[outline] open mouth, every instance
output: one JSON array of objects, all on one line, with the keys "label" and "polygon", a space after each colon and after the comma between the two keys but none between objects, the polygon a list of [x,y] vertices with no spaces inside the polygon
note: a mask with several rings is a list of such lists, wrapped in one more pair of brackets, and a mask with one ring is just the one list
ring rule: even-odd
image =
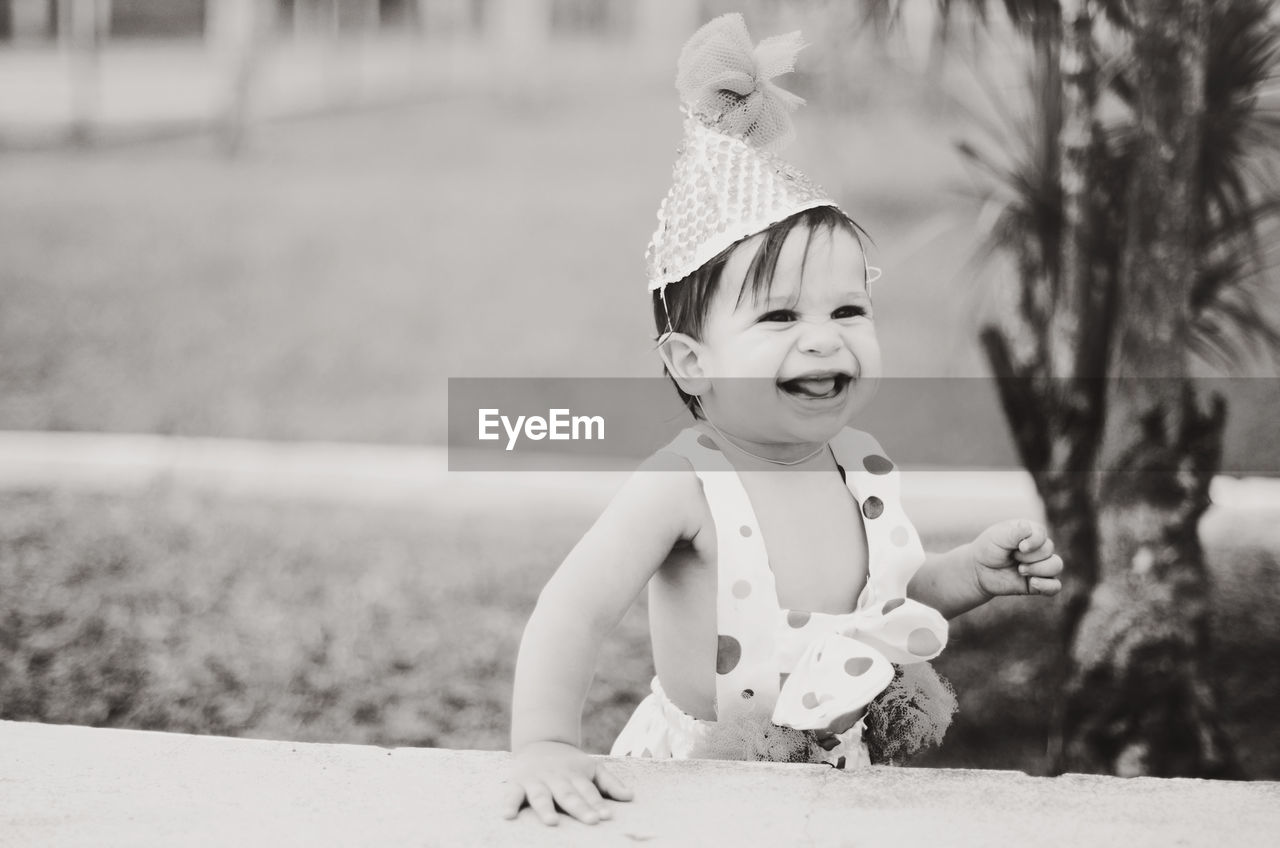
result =
[{"label": "open mouth", "polygon": [[804,399],[821,400],[834,398],[841,394],[852,380],[851,375],[841,372],[820,372],[778,382],[778,386],[785,392],[793,396]]}]

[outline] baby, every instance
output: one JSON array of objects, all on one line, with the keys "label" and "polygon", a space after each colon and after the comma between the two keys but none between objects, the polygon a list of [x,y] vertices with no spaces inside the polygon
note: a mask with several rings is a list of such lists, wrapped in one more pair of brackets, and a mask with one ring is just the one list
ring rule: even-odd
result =
[{"label": "baby", "polygon": [[803,175],[769,151],[790,134],[789,112],[801,101],[769,80],[793,68],[798,33],[753,45],[740,15],[725,15],[700,28],[681,53],[677,82],[686,112],[685,138],[648,256],[660,355],[695,423],[634,473],[546,585],[525,630],[517,664],[513,702],[511,788],[504,813],[513,818],[526,802],[546,825],[558,823],[556,808],[587,824],[611,817],[605,798],[629,801],[632,792],[612,772],[580,750],[580,718],[599,646],[647,584],[656,678],[612,749],[612,755],[688,759],[724,749],[723,728],[794,734],[813,743],[820,759],[842,769],[871,761],[863,734],[869,706],[906,670],[939,656],[947,639],[947,620],[1000,595],[1056,595],[1063,566],[1042,526],[1029,520],[1002,521],[951,552],[927,555],[900,505],[898,471],[874,438],[849,426],[874,395],[882,366],[869,284],[879,275],[868,263],[860,228]]}]

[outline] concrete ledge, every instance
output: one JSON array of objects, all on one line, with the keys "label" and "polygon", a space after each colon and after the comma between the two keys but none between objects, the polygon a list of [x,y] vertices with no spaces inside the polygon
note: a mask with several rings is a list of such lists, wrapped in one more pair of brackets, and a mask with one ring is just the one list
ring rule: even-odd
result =
[{"label": "concrete ledge", "polygon": [[7,846],[350,845],[651,845],[741,846],[768,845],[1002,846],[1273,846],[1280,829],[1280,784],[1065,776],[1057,779],[1032,778],[1018,772],[878,768],[842,773],[823,766],[615,760],[615,769],[636,788],[637,801],[615,806],[615,819],[593,828],[566,820],[556,829],[543,827],[527,810],[513,823],[497,816],[507,755],[503,753],[291,743],[8,722],[0,722],[0,841]]},{"label": "concrete ledge", "polygon": [[[575,472],[545,470],[550,459],[530,457],[527,471],[504,473],[450,471],[445,448],[318,442],[280,442],[99,433],[0,431],[0,492],[50,487],[93,492],[130,492],[168,483],[235,496],[402,505],[453,510],[482,509],[486,511],[539,508],[597,513],[627,478],[625,472],[594,470],[588,465]],[[917,526],[933,530],[964,529],[1013,516],[1042,517],[1042,507],[1031,476],[1023,470],[906,470],[903,482],[903,503]],[[1205,518],[1208,533],[1227,515],[1280,515],[1280,479],[1218,477],[1210,487],[1214,506]]]}]

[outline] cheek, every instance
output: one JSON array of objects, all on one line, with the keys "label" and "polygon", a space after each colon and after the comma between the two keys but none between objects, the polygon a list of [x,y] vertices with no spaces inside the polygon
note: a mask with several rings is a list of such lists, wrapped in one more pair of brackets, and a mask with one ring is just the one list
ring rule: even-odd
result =
[{"label": "cheek", "polygon": [[859,334],[852,342],[851,348],[865,369],[869,367],[878,369],[881,362],[881,349],[873,330]]},{"label": "cheek", "polygon": [[740,377],[773,379],[790,346],[789,342],[782,334],[760,335],[744,341],[729,352],[723,363],[726,369],[725,373]]},{"label": "cheek", "polygon": [[860,352],[865,351],[869,354],[879,355],[879,344],[874,325],[864,325],[851,328],[846,336],[846,340],[851,348]]}]

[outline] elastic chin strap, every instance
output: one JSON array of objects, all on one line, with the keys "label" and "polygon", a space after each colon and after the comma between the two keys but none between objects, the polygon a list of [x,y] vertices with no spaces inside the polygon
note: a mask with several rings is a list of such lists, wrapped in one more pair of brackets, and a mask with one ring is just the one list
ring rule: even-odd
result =
[{"label": "elastic chin strap", "polygon": [[882,269],[876,266],[870,266],[867,251],[861,235],[855,232],[855,237],[859,243],[860,248],[864,259],[864,269],[866,284],[868,287],[882,276]]},{"label": "elastic chin strap", "polygon": [[667,328],[657,339],[656,344],[659,346],[670,336],[674,333],[669,310],[665,297],[665,291],[666,285],[659,287],[659,294],[667,324]]}]

